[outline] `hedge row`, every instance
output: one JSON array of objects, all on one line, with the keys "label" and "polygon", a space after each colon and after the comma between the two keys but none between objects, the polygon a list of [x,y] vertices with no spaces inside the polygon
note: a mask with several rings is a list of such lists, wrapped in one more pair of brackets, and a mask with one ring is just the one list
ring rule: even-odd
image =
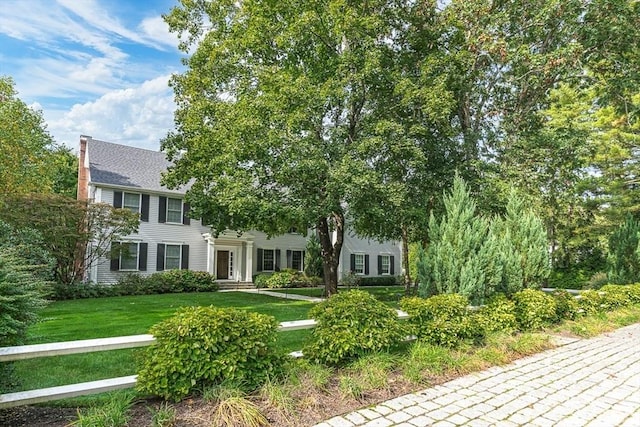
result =
[{"label": "hedge row", "polygon": [[321,278],[313,276],[308,276],[301,272],[291,269],[284,269],[280,271],[272,273],[263,273],[256,275],[253,279],[254,285],[258,288],[292,288],[313,287],[320,286],[323,282]]},{"label": "hedge row", "polygon": [[[313,307],[308,314],[318,322],[303,349],[306,358],[330,365],[339,365],[371,352],[393,349],[401,344],[407,336],[412,335],[427,343],[450,347],[454,347],[465,341],[481,343],[491,331],[525,331],[539,328],[561,320],[640,303],[640,284],[626,286],[608,285],[598,291],[584,291],[579,299],[562,290],[549,294],[537,290],[527,289],[516,293],[511,300],[498,294],[480,308],[470,308],[467,297],[456,294],[439,295],[426,299],[414,297],[401,299],[401,308],[411,315],[408,321],[400,321],[395,311],[366,292],[359,290],[342,292]],[[237,379],[250,386],[256,386],[268,376],[283,368],[283,352],[274,345],[278,326],[274,317],[243,312],[231,308],[221,309],[209,308],[183,308],[173,317],[153,327],[151,333],[157,338],[157,345],[147,348],[138,379],[139,390],[173,399],[179,399],[198,389],[226,379]]]},{"label": "hedge row", "polygon": [[143,276],[135,274],[124,275],[116,284],[108,285],[89,283],[77,283],[70,285],[55,284],[52,298],[58,300],[116,296],[161,294],[168,293],[209,292],[217,291],[219,287],[213,275],[203,271],[181,270],[169,270],[158,272],[148,276]]}]

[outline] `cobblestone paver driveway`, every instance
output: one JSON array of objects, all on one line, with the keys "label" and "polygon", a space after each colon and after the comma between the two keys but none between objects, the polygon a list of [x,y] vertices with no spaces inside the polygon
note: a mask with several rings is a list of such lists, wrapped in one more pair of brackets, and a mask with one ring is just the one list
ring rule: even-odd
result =
[{"label": "cobblestone paver driveway", "polygon": [[444,384],[385,402],[377,406],[363,409],[319,423],[315,427],[386,426],[410,427],[421,426],[451,427],[456,426],[565,426],[640,427],[640,323],[592,339],[576,340],[551,350],[518,360],[508,365],[494,368],[462,377]]}]

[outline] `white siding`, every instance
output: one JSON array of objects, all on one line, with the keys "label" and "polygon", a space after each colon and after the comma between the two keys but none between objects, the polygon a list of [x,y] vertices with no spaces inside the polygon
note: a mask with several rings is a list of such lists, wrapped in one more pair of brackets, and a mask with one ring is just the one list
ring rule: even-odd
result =
[{"label": "white siding", "polygon": [[[149,275],[156,272],[157,244],[162,243],[189,245],[189,270],[206,271],[207,267],[207,244],[201,234],[208,232],[210,228],[202,226],[199,220],[191,219],[190,225],[158,223],[159,207],[159,195],[150,195],[150,196],[149,218],[148,222],[141,221],[138,232],[127,237],[127,239],[148,243],[147,264],[147,270],[138,272],[142,275]],[[110,263],[108,259],[104,259],[97,268],[97,283],[114,283],[127,272],[110,271]],[[113,204],[114,190],[110,189],[102,189],[102,202]]]},{"label": "white siding", "polygon": [[401,254],[399,242],[390,241],[380,242],[373,240],[358,237],[346,230],[345,234],[339,269],[339,278],[346,276],[350,271],[350,258],[351,254],[362,254],[369,255],[369,274],[362,277],[374,277],[378,276],[378,267],[377,260],[379,255],[390,255],[394,257],[394,275],[397,276],[401,274]]}]

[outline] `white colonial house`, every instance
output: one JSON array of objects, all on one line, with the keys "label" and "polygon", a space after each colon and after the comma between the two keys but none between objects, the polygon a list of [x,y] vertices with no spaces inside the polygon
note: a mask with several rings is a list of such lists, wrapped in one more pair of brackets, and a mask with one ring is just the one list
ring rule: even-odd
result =
[{"label": "white colonial house", "polygon": [[[210,272],[221,282],[250,283],[257,273],[278,271],[283,268],[304,269],[306,237],[294,232],[270,238],[260,231],[251,231],[240,234],[229,231],[216,235],[198,220],[189,217],[189,206],[183,200],[186,190],[172,190],[161,185],[161,175],[171,163],[167,160],[164,153],[97,140],[89,136],[81,136],[78,181],[78,198],[129,209],[140,214],[140,225],[137,233],[124,237],[119,244],[128,246],[127,255],[102,260],[90,266],[87,280],[98,283],[115,283],[123,274],[136,273],[144,275],[171,269],[187,269]],[[345,235],[339,270],[339,279],[351,271],[362,276],[383,276],[400,274],[400,250],[398,242],[378,242],[359,238],[348,232]]]}]

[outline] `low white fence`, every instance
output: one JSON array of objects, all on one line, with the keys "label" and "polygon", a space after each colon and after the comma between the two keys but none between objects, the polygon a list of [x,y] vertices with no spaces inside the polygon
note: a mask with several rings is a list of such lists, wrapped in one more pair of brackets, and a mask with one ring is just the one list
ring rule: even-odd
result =
[{"label": "low white fence", "polygon": [[[114,350],[148,346],[155,343],[155,339],[151,334],[140,335],[50,343],[0,348],[0,362],[4,362],[34,358]],[[127,376],[61,386],[11,393],[0,395],[0,409],[61,399],[100,393],[121,389],[135,387],[137,375]],[[317,324],[314,319],[281,322],[278,331],[282,332],[314,328]],[[400,319],[406,319],[410,316],[401,310],[397,310]],[[302,357],[302,351],[297,351],[289,354],[294,357]],[[571,293],[579,296],[580,290],[566,290]],[[542,288],[546,292],[551,292],[556,289]]]},{"label": "low white fence", "polygon": [[[123,349],[148,346],[155,343],[155,339],[151,334],[139,335],[50,343],[0,348],[0,362],[64,355]],[[137,375],[128,376],[34,390],[17,392],[0,395],[0,409],[61,399],[100,393],[121,389],[135,387]],[[311,318],[306,320],[280,322],[279,331],[282,332],[314,328],[317,322]],[[410,316],[401,310],[397,310],[399,318],[405,319]],[[289,353],[293,357],[302,357],[301,351]]]}]

